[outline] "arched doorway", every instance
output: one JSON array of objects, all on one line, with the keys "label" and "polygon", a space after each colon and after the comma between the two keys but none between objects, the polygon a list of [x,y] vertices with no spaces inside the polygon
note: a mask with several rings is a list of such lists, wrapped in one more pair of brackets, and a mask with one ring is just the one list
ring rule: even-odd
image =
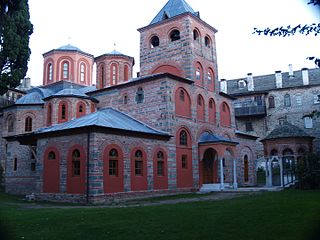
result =
[{"label": "arched doorway", "polygon": [[217,183],[217,153],[214,149],[210,148],[206,150],[203,157],[203,184],[208,184]]}]

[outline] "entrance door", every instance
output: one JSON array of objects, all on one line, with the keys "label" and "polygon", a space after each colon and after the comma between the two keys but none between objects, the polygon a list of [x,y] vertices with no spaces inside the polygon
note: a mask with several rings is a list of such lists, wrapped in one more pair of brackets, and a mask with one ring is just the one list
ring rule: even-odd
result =
[{"label": "entrance door", "polygon": [[205,151],[203,161],[203,184],[207,184],[216,183],[217,177],[217,164],[216,157],[217,155],[215,150],[211,148]]}]

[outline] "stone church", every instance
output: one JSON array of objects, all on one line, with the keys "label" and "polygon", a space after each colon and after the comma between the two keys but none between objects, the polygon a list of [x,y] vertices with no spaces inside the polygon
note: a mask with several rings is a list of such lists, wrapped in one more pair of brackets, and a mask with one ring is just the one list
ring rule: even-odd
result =
[{"label": "stone church", "polygon": [[[215,36],[217,30],[200,18],[199,12],[194,11],[190,5],[183,0],[169,0],[166,4],[148,25],[138,29],[140,33],[140,72],[137,78],[133,77],[134,58],[126,55],[115,50],[97,57],[85,52],[74,46],[67,45],[44,53],[43,78],[43,85],[30,90],[14,104],[2,109],[1,121],[1,164],[4,168],[5,186],[6,192],[20,194],[34,193],[38,199],[57,201],[84,202],[109,202],[116,198],[151,195],[182,191],[193,191],[213,189],[224,189],[255,185],[255,156],[256,136],[236,129],[233,104],[234,97],[220,91],[218,76]],[[96,64],[96,84],[93,85],[93,64]]]}]

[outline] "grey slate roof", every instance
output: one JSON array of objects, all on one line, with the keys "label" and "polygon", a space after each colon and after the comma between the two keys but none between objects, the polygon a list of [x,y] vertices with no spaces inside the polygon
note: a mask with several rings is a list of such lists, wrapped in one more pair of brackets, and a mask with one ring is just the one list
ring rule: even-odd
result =
[{"label": "grey slate roof", "polygon": [[17,100],[15,104],[19,105],[30,104],[42,104],[45,102],[42,100],[43,96],[40,93],[35,91],[36,92],[32,92],[25,95],[19,99]]},{"label": "grey slate roof", "polygon": [[[276,81],[275,74],[267,74],[269,75],[253,76],[254,86],[254,91],[248,91],[247,87],[239,89],[238,85],[238,81],[242,80],[246,81],[246,77],[237,79],[227,80],[227,90],[228,94],[236,94],[257,92],[268,91],[276,89]],[[288,72],[282,72],[282,88],[279,89],[291,87],[298,87],[303,86],[302,71],[298,70],[293,72],[294,77],[290,77]],[[308,70],[309,76],[309,85],[316,85],[320,84],[320,68],[317,68]]]},{"label": "grey slate roof", "polygon": [[207,132],[204,132],[200,137],[198,144],[213,143],[225,143],[238,144],[238,142],[235,142],[218,135]]},{"label": "grey slate roof", "polygon": [[169,0],[166,4],[155,17],[151,22],[150,24],[154,24],[162,21],[163,19],[164,21],[164,17],[165,13],[169,18],[171,18],[178,15],[189,12],[190,13],[195,15],[198,16],[198,13],[194,11],[190,5],[184,0]]},{"label": "grey slate roof", "polygon": [[64,89],[52,95],[54,97],[62,96],[66,96],[83,97],[88,97],[87,95],[78,89],[71,88],[67,88],[65,89]]},{"label": "grey slate roof", "polygon": [[35,134],[47,133],[79,128],[93,126],[115,129],[148,134],[169,137],[171,136],[168,133],[157,130],[131,117],[130,116],[112,108],[105,108],[91,114],[86,115],[80,118],[75,119],[67,122],[44,128],[38,129],[40,130],[35,131]]},{"label": "grey slate roof", "polygon": [[57,49],[57,50],[70,51],[83,51],[81,50],[77,47],[69,44],[67,45],[62,46],[58,48]]},{"label": "grey slate roof", "polygon": [[263,140],[273,139],[284,138],[295,138],[299,137],[308,138],[315,138],[308,134],[300,128],[288,122],[283,123],[285,124],[280,125],[270,132]]}]

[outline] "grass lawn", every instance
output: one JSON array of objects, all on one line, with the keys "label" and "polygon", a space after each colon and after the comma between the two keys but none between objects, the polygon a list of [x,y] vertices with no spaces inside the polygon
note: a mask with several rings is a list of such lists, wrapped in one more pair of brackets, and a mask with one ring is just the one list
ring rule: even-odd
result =
[{"label": "grass lawn", "polygon": [[[279,192],[270,192],[252,196],[247,196],[229,200],[199,202],[168,205],[120,208],[58,208],[32,209],[21,206],[19,201],[14,198],[0,194],[0,215],[2,235],[0,239],[66,239],[140,239],[194,239],[212,239],[216,240],[223,239],[270,239],[274,240],[285,239],[315,240],[320,232],[314,232],[320,228],[320,191],[307,191],[290,190]],[[8,204],[10,201],[15,204]]]}]

